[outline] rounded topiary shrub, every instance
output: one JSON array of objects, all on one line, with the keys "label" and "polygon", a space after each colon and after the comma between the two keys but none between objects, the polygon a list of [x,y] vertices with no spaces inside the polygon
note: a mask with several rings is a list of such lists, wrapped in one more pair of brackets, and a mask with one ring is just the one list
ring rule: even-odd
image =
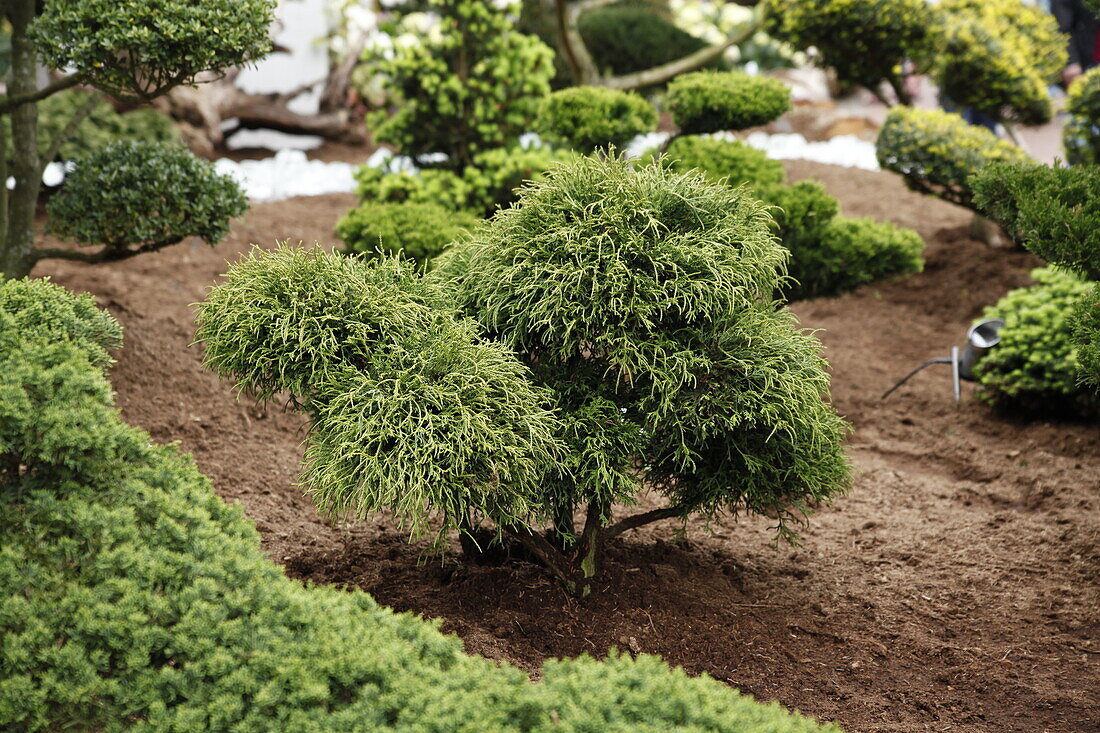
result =
[{"label": "rounded topiary shrub", "polygon": [[624,75],[644,70],[676,60],[707,47],[707,42],[688,33],[657,13],[650,7],[642,7],[637,4],[623,3],[609,7],[599,8],[582,13],[578,19],[577,28],[597,67],[603,74]]},{"label": "rounded topiary shrub", "polygon": [[1026,412],[1047,413],[1093,412],[1100,404],[1100,399],[1094,391],[1080,382],[1077,346],[1074,340],[1071,315],[1081,302],[1093,292],[1093,285],[1070,273],[1053,268],[1041,268],[1031,272],[1035,285],[1011,291],[995,305],[985,310],[984,317],[999,317],[1006,321],[999,333],[1002,341],[978,362],[975,369],[985,399],[998,407]]},{"label": "rounded topiary shrub", "polygon": [[428,267],[431,260],[470,229],[474,228],[480,220],[468,212],[450,210],[434,204],[367,202],[345,215],[336,226],[336,235],[343,241],[345,252],[371,258],[384,254],[397,254],[418,263],[423,268]]},{"label": "rounded topiary shrub", "polygon": [[487,150],[475,156],[472,163],[462,171],[462,178],[468,189],[468,199],[467,208],[480,216],[488,216],[500,209],[510,205],[516,200],[520,187],[529,181],[539,180],[554,161],[569,158],[569,153],[563,154],[540,148],[525,150],[515,146]]},{"label": "rounded topiary shrub", "polygon": [[356,193],[363,202],[415,203],[434,204],[454,210],[468,209],[471,198],[470,186],[458,173],[450,170],[428,169],[417,171],[388,171],[384,169],[363,165],[354,172],[356,183]]},{"label": "rounded topiary shrub", "polygon": [[50,200],[47,209],[50,216],[47,227],[51,233],[84,245],[103,245],[103,250],[91,256],[90,261],[104,261],[160,248],[196,235],[210,244],[220,241],[229,230],[229,220],[247,211],[248,201],[238,183],[230,176],[218,174],[212,163],[200,159],[183,149],[148,142],[114,142],[78,161],[59,193]]},{"label": "rounded topiary shrub", "polygon": [[780,81],[766,77],[754,76],[741,72],[710,72],[704,71],[681,75],[668,85],[666,104],[682,134],[695,134],[744,129],[765,124],[778,118],[790,108],[790,90]]},{"label": "rounded topiary shrub", "polygon": [[1068,162],[1074,165],[1085,164],[1095,165],[1100,164],[1100,66],[1090,70],[1076,80],[1069,88],[1067,106],[1070,116],[1063,133],[1063,141]]},{"label": "rounded topiary shrub", "polygon": [[781,162],[767,157],[765,153],[741,141],[691,135],[676,137],[668,146],[664,160],[666,164],[680,171],[695,169],[704,173],[713,180],[723,179],[730,185],[748,184],[755,187],[770,186],[782,183],[785,179],[785,171]]},{"label": "rounded topiary shrub", "polygon": [[916,232],[887,222],[880,222],[866,218],[851,218],[836,216],[815,237],[804,237],[791,251],[790,275],[795,282],[784,288],[790,300],[795,300],[836,295],[887,277],[922,271],[924,242]]},{"label": "rounded topiary shrub", "polygon": [[612,146],[621,148],[637,135],[653,130],[657,122],[657,113],[653,105],[636,93],[624,92],[603,87],[582,86],[568,88],[551,94],[543,103],[535,127],[536,131],[553,142],[561,143],[583,153],[592,153],[596,148]]},{"label": "rounded topiary shrub", "polygon": [[986,128],[968,124],[960,115],[935,110],[925,110],[906,107],[895,107],[889,113],[876,141],[876,156],[881,166],[901,174],[911,189],[930,194],[969,208],[974,208],[969,179],[988,164],[999,162],[1027,163],[1032,159],[1019,147],[998,138]]}]

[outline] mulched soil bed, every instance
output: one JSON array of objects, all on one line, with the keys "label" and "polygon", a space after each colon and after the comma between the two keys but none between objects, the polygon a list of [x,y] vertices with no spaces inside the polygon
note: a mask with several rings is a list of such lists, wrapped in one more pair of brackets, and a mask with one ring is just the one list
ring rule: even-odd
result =
[{"label": "mulched soil bed", "polygon": [[1038,261],[1026,253],[990,248],[970,238],[967,212],[906,191],[894,175],[792,161],[791,178],[817,178],[842,202],[844,213],[887,219],[917,229],[928,242],[925,273],[897,282],[871,286],[841,298],[797,304],[793,310],[821,335],[834,374],[834,402],[855,428],[848,451],[859,474],[852,492],[814,515],[799,547],[774,546],[767,519],[727,519],[715,525],[650,526],[615,543],[601,588],[583,603],[568,599],[534,566],[520,561],[494,566],[468,566],[427,556],[386,518],[339,527],[321,520],[295,483],[303,439],[301,417],[255,406],[201,367],[191,306],[251,241],[266,247],[279,240],[331,243],[335,220],[356,202],[352,195],[333,195],[256,205],[217,249],[190,242],[131,261],[99,268],[51,262],[35,271],[73,289],[91,291],[125,326],[126,342],[112,376],[124,417],[163,442],[179,441],[228,501],[241,503],[262,534],[265,550],[295,578],[360,587],[395,608],[438,618],[474,652],[520,664],[535,676],[545,658],[619,650],[659,654],[694,673],[704,672],[765,700],[774,700],[855,731],[1100,731],[1100,513],[1100,428],[1095,423],[1023,420],[996,414],[971,397],[955,406],[946,368],[928,369],[884,403],[877,395],[919,362],[949,352],[984,306],[1022,283]]}]

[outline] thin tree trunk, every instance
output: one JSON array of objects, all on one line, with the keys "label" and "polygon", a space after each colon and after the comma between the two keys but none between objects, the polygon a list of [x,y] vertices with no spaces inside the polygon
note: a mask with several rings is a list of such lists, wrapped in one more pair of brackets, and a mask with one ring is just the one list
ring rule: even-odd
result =
[{"label": "thin tree trunk", "polygon": [[[41,182],[37,148],[37,106],[31,102],[15,106],[11,114],[13,157],[12,173],[15,178],[15,186],[10,199],[7,236],[0,254],[0,269],[7,277],[19,277],[28,274],[33,264],[29,256],[34,246],[34,217]],[[27,36],[28,27],[34,16],[34,0],[14,0],[9,6],[12,48],[10,93],[13,98],[36,93],[37,58],[33,44]]]}]

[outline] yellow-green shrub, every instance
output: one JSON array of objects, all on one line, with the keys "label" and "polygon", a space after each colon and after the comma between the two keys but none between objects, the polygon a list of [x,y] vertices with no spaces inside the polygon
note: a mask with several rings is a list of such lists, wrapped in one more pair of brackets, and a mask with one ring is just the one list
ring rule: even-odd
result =
[{"label": "yellow-green shrub", "polygon": [[431,260],[465,232],[480,223],[478,218],[466,212],[448,209],[434,204],[414,203],[366,202],[344,216],[337,224],[335,233],[344,243],[345,252],[371,258],[384,254],[396,254],[415,262],[427,269]]},{"label": "yellow-green shrub", "polygon": [[1068,162],[1074,165],[1085,164],[1100,165],[1100,66],[1090,70],[1080,77],[1069,87],[1067,108],[1070,116],[1063,133],[1063,141]]},{"label": "yellow-green shrub", "polygon": [[681,134],[695,134],[739,130],[766,124],[778,118],[790,108],[790,90],[781,81],[767,77],[753,76],[743,72],[724,72],[702,71],[677,76],[668,86],[666,104]]},{"label": "yellow-green shrub", "polygon": [[[668,147],[664,159],[667,165],[677,170],[686,171],[693,169],[701,171],[713,180],[724,180],[731,186],[746,184],[756,187],[780,184],[785,180],[785,172],[781,162],[767,158],[765,153],[743,142],[691,135],[675,138]],[[649,157],[655,156],[655,152],[650,151]]]},{"label": "yellow-green shrub", "polygon": [[544,100],[534,130],[552,142],[565,145],[583,153],[592,153],[596,148],[612,146],[621,148],[637,135],[651,131],[657,123],[657,113],[653,105],[638,94],[601,87],[581,86],[564,89],[553,93]]}]

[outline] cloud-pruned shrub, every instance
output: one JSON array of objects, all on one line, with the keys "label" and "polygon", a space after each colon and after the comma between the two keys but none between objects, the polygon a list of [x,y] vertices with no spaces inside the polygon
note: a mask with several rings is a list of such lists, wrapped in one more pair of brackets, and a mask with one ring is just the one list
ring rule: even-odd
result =
[{"label": "cloud-pruned shrub", "polygon": [[1072,83],[1068,90],[1067,109],[1070,115],[1063,132],[1063,140],[1068,163],[1074,165],[1088,164],[1093,165],[1100,164],[1100,66],[1088,71]]},{"label": "cloud-pruned shrub", "polygon": [[480,220],[471,214],[426,203],[402,203],[368,202],[349,212],[336,225],[335,233],[344,243],[344,252],[370,258],[388,254],[397,254],[415,262],[422,268],[430,267],[430,261],[465,232],[476,227]]},{"label": "cloud-pruned shrub", "polygon": [[[677,137],[669,144],[664,157],[665,164],[681,171],[698,170],[716,181],[723,180],[731,186],[746,184],[755,187],[767,187],[782,183],[786,176],[782,162],[767,158],[767,154],[741,141],[691,135]],[[649,156],[657,155],[655,150]]]},{"label": "cloud-pruned shrub", "polygon": [[553,93],[543,101],[534,130],[552,143],[565,146],[585,154],[611,146],[622,148],[636,136],[653,130],[657,122],[657,111],[648,101],[636,93],[614,90],[603,87],[580,86],[567,88]]},{"label": "cloud-pruned shrub", "polygon": [[578,18],[577,28],[598,69],[613,76],[635,73],[679,59],[707,47],[707,42],[683,30],[654,10],[655,3],[621,3],[608,7],[598,8],[584,12]]},{"label": "cloud-pruned shrub", "polygon": [[679,75],[668,86],[666,104],[681,134],[694,134],[741,130],[766,124],[778,118],[790,108],[790,89],[780,81],[769,77],[753,76],[740,71],[724,72],[702,71]]}]

